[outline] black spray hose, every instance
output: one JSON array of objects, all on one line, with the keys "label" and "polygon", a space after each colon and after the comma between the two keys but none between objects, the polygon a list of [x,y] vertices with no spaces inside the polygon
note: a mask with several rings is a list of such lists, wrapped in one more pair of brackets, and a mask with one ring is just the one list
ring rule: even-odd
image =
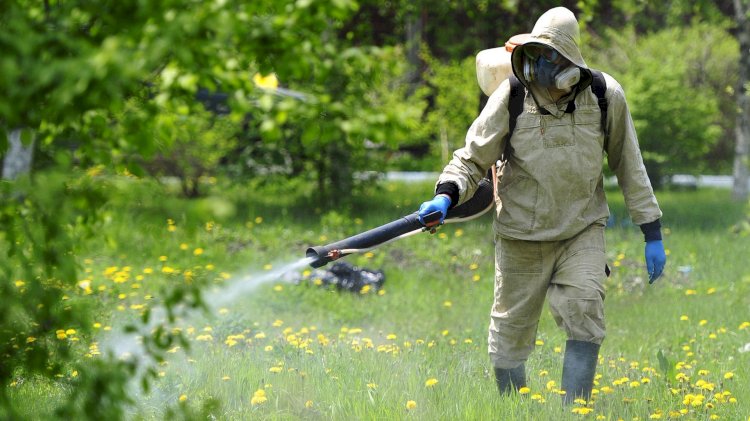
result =
[{"label": "black spray hose", "polygon": [[[434,228],[439,224],[439,213],[435,212],[426,216],[424,225],[419,220],[416,211],[397,220],[331,244],[307,248],[306,257],[314,259],[310,264],[313,268],[322,267],[328,263],[350,254],[369,251],[386,243],[424,231],[430,231],[434,232]],[[491,179],[485,178],[480,181],[477,189],[473,197],[464,203],[449,210],[444,223],[451,223],[467,221],[481,216],[494,206],[494,197]]]}]

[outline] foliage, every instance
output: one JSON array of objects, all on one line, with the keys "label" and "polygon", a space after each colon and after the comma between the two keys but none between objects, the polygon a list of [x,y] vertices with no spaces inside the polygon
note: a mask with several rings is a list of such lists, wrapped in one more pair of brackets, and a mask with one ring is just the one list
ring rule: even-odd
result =
[{"label": "foliage", "polygon": [[198,197],[201,193],[199,189],[201,180],[205,177],[214,176],[218,173],[221,161],[237,147],[237,126],[224,116],[215,116],[206,111],[198,110],[189,114],[171,113],[163,112],[156,117],[157,124],[174,132],[164,137],[175,139],[171,142],[157,148],[157,152],[154,157],[146,161],[145,166],[151,175],[176,177],[181,183],[183,194],[187,197]]},{"label": "foliage", "polygon": [[[705,25],[697,25],[687,28],[673,28],[638,37],[631,31],[608,31],[606,41],[593,40],[592,67],[600,68],[612,74],[623,85],[645,158],[652,174],[652,181],[658,183],[658,176],[684,172],[695,173],[719,167],[720,163],[707,161],[705,157],[721,141],[725,148],[732,138],[727,138],[734,124],[733,116],[721,112],[731,109],[733,98],[731,88],[736,70],[736,44],[722,29]],[[686,94],[693,100],[685,101]]]},{"label": "foliage", "polygon": [[475,58],[471,57],[458,61],[443,63],[432,57],[424,56],[428,71],[425,75],[425,81],[430,90],[432,108],[426,114],[420,135],[420,139],[432,139],[430,146],[431,156],[439,158],[437,163],[431,163],[430,169],[437,171],[450,160],[453,151],[464,145],[466,131],[479,112],[479,103],[481,92],[478,87],[476,77]]}]

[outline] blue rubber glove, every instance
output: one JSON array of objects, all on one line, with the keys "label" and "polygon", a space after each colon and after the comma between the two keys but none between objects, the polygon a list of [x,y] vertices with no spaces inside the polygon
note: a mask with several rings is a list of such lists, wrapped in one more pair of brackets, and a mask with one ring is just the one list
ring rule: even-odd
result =
[{"label": "blue rubber glove", "polygon": [[666,262],[666,255],[662,240],[647,241],[645,247],[645,257],[649,278],[649,284],[651,284],[661,276]]},{"label": "blue rubber glove", "polygon": [[440,223],[444,223],[443,222],[447,214],[447,211],[451,204],[451,200],[448,196],[444,195],[436,195],[432,200],[422,203],[418,211],[419,220],[423,224],[425,224],[423,217],[435,211],[441,211]]}]

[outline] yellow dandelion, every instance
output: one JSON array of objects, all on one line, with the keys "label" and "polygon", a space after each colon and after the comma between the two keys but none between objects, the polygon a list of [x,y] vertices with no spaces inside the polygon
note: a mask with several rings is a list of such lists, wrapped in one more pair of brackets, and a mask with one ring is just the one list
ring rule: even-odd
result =
[{"label": "yellow dandelion", "polygon": [[519,394],[523,395],[528,394],[532,391],[531,390],[529,387],[523,386],[525,387],[522,387],[518,390]]},{"label": "yellow dandelion", "polygon": [[584,407],[576,407],[571,410],[572,413],[580,415],[586,415],[592,412],[593,410],[592,408]]},{"label": "yellow dandelion", "polygon": [[222,381],[227,381],[231,379],[231,377],[230,376],[226,376],[226,375],[222,377]]},{"label": "yellow dandelion", "polygon": [[251,399],[251,405],[256,406],[264,403],[268,400],[267,399],[266,393],[264,389],[257,389],[259,390],[255,391]]},{"label": "yellow dandelion", "polygon": [[26,338],[26,343],[28,344],[32,343],[36,341],[36,338],[32,336]]},{"label": "yellow dandelion", "polygon": [[452,306],[452,302],[450,301],[444,301],[443,306],[447,308],[453,307]]},{"label": "yellow dandelion", "polygon": [[312,400],[307,400],[305,403],[305,408],[312,408],[314,404]]},{"label": "yellow dandelion", "polygon": [[194,249],[193,254],[196,256],[202,255],[204,251],[203,248],[199,248],[201,247]]},{"label": "yellow dandelion", "polygon": [[690,318],[686,315],[682,315],[680,318],[680,321],[688,321],[689,319]]},{"label": "yellow dandelion", "polygon": [[179,396],[179,402],[183,402],[187,401],[187,395],[183,394]]},{"label": "yellow dandelion", "polygon": [[277,366],[273,366],[275,367],[272,367],[268,370],[272,373],[280,373],[283,369],[284,368]]},{"label": "yellow dandelion", "polygon": [[408,410],[412,410],[416,408],[417,407],[417,403],[413,400],[410,400],[406,402],[406,409]]},{"label": "yellow dandelion", "polygon": [[739,330],[743,330],[749,327],[750,327],[750,322],[746,321],[742,323],[741,323],[738,328]]},{"label": "yellow dandelion", "polygon": [[544,341],[540,339],[538,339],[535,341],[535,345],[537,346],[541,346],[544,345]]},{"label": "yellow dandelion", "polygon": [[732,372],[726,372],[723,377],[727,380],[733,379],[734,375],[734,373]]},{"label": "yellow dandelion", "polygon": [[430,378],[425,382],[425,386],[429,388],[433,387],[438,384],[439,381],[435,378]]}]

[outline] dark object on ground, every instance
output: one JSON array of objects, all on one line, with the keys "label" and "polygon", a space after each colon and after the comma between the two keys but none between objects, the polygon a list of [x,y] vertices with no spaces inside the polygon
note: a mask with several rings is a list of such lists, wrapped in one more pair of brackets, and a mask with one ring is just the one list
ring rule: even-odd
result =
[{"label": "dark object on ground", "polygon": [[326,270],[314,270],[306,279],[316,284],[334,286],[339,290],[347,290],[353,292],[361,292],[366,286],[372,292],[378,291],[383,285],[385,281],[385,275],[382,270],[373,270],[352,265],[345,262],[337,262]]}]

